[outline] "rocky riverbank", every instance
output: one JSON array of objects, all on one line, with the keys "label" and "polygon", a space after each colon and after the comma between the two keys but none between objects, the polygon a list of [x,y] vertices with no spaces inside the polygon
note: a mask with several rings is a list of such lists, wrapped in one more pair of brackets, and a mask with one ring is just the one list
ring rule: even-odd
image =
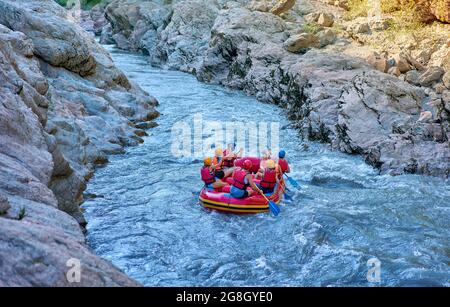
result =
[{"label": "rocky riverbank", "polygon": [[[96,165],[106,163],[110,154],[123,152],[125,146],[140,144],[145,131],[135,127],[139,123],[152,124],[158,113],[155,109],[157,101],[127,79],[123,73],[115,67],[108,53],[87,33],[69,19],[65,10],[51,0],[0,0],[0,234],[0,286],[137,286],[136,282],[130,279],[111,264],[95,255],[85,243],[82,226],[86,223],[79,206],[82,202],[87,180],[92,176]],[[70,283],[66,277],[71,258],[79,259],[81,266],[81,282]]]},{"label": "rocky riverbank", "polygon": [[[95,9],[95,24],[105,24],[104,15],[109,23],[100,30],[102,43],[116,43],[120,48],[147,53],[152,64],[193,73],[199,80],[241,89],[263,101],[277,104],[287,109],[289,117],[305,137],[329,143],[333,149],[363,156],[367,162],[376,167],[383,173],[397,174],[412,173],[448,177],[450,173],[450,86],[448,82],[450,50],[448,43],[438,40],[435,52],[429,56],[425,66],[407,53],[393,55],[394,61],[374,51],[369,52],[366,60],[358,56],[358,52],[366,49],[361,44],[361,37],[370,32],[375,34],[384,29],[385,22],[343,22],[338,28],[346,27],[340,34],[333,27],[341,9],[345,3],[329,5],[321,1],[249,1],[211,1],[203,0],[165,1],[110,0]],[[444,28],[444,37],[448,30]]]}]

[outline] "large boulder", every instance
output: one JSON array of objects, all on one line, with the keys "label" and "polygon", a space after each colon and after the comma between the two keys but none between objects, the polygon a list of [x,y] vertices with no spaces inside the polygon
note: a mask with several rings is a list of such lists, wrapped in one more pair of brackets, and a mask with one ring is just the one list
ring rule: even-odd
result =
[{"label": "large boulder", "polygon": [[441,67],[435,66],[431,66],[433,67],[430,67],[421,74],[419,78],[419,83],[423,86],[429,86],[436,82],[441,81],[440,80],[444,73],[444,71]]},{"label": "large boulder", "polygon": [[[53,23],[48,21],[53,20],[61,20],[65,19],[67,13],[62,7],[54,6],[52,11],[47,10],[42,8],[50,5],[51,0],[36,1],[19,0],[15,1],[0,1],[0,23],[11,29],[22,32],[27,33],[33,42],[34,52],[41,58],[47,62],[55,66],[60,66],[84,76],[95,73],[96,63],[94,57],[85,41],[87,35],[83,31],[79,31],[74,25],[67,22],[63,23]],[[66,40],[70,37],[70,41]]]}]

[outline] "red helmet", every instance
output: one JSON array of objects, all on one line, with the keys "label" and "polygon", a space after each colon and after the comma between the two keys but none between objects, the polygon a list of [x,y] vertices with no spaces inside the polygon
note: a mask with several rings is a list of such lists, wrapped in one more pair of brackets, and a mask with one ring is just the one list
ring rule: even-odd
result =
[{"label": "red helmet", "polygon": [[243,163],[243,168],[246,170],[250,170],[252,166],[252,164],[251,160],[246,159]]}]

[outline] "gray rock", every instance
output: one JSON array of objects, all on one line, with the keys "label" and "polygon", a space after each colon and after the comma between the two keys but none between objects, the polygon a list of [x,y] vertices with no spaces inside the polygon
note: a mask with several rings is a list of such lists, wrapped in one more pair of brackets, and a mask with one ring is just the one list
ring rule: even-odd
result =
[{"label": "gray rock", "polygon": [[[380,169],[382,173],[400,174],[405,173],[417,173],[448,177],[450,173],[448,138],[450,131],[445,112],[436,112],[430,122],[418,122],[425,97],[421,89],[404,82],[394,76],[382,73],[387,72],[390,66],[386,58],[373,54],[373,67],[357,59],[314,49],[299,54],[287,51],[287,46],[294,46],[295,52],[305,45],[295,46],[295,32],[291,24],[272,14],[247,9],[234,2],[218,12],[211,29],[206,49],[197,49],[193,56],[200,65],[192,72],[201,80],[243,90],[263,101],[274,103],[287,109],[288,116],[300,130],[303,136],[331,144],[332,148],[345,152],[362,155],[368,163]],[[157,52],[171,54],[172,47],[161,44]],[[177,41],[190,40],[190,33],[178,35]],[[357,32],[370,32],[369,24],[363,24]],[[418,71],[409,71],[405,77],[410,81]],[[157,46],[163,37],[158,35],[154,37]],[[413,62],[408,58],[408,64],[418,67]],[[209,19],[207,12],[203,18]]]},{"label": "gray rock", "polygon": [[336,35],[334,31],[330,29],[326,29],[324,30],[319,32],[318,35],[320,43],[320,46],[323,47],[327,45],[332,44],[336,41]]},{"label": "gray rock", "polygon": [[357,22],[348,26],[347,31],[357,34],[366,34],[370,32],[370,27],[368,23],[366,22]]},{"label": "gray rock", "polygon": [[416,70],[411,70],[407,72],[405,76],[405,80],[410,83],[414,85],[419,85],[420,81],[419,82],[420,77],[420,73]]},{"label": "gray rock", "polygon": [[[67,270],[66,261],[72,257],[80,259],[83,271],[82,282],[76,285],[94,286],[137,285],[111,264],[94,255],[87,246],[80,225],[86,224],[79,206],[83,200],[82,193],[97,164],[107,160],[107,154],[122,152],[125,145],[137,143],[135,129],[130,123],[153,120],[158,114],[154,109],[157,101],[128,80],[123,73],[115,67],[108,53],[80,28],[65,19],[65,12],[53,1],[26,1],[0,0],[0,34],[0,139],[0,195],[8,195],[10,210],[0,222],[0,285],[15,286],[47,286],[70,285],[64,277]],[[21,210],[25,210],[27,216],[21,221],[15,220]]]},{"label": "gray rock", "polygon": [[[67,14],[61,6],[53,6],[54,11],[43,10],[39,1],[16,0],[18,1],[0,1],[0,23],[13,30],[27,33],[29,38],[33,41],[34,49],[34,53],[49,63],[55,66],[60,66],[84,76],[95,73],[96,63],[85,41],[87,34],[81,30],[78,26],[67,22],[53,23],[47,21],[56,19],[62,21]],[[48,0],[41,4],[44,6],[48,5]],[[70,41],[64,40],[70,36]]]},{"label": "gray rock", "polygon": [[431,66],[433,67],[430,67],[426,70],[420,75],[419,80],[420,85],[425,86],[429,86],[436,82],[440,81],[440,80],[444,73],[444,71],[441,67],[435,66]]}]

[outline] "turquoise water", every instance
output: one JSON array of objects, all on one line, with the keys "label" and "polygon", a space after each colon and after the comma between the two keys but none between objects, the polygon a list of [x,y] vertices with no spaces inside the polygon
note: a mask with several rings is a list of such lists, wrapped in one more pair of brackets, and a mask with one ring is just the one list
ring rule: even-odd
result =
[{"label": "turquoise water", "polygon": [[[108,46],[116,63],[128,76],[160,101],[158,127],[149,130],[144,145],[128,148],[127,154],[112,156],[108,165],[98,169],[86,192],[97,194],[97,198],[87,200],[83,206],[88,223],[88,242],[97,254],[111,261],[130,276],[147,286],[241,286],[245,285],[360,286],[450,286],[450,183],[441,179],[409,175],[393,177],[381,175],[359,158],[331,151],[325,145],[302,142],[296,131],[290,128],[282,110],[275,106],[261,103],[237,91],[198,82],[193,76],[179,72],[163,70],[149,66],[144,56],[122,52]],[[303,187],[298,191],[291,187],[292,200],[283,204],[277,219],[267,214],[248,216],[225,215],[204,210],[198,203],[198,194],[202,186],[199,177],[200,160],[191,158],[174,158],[170,150],[172,125],[180,121],[192,122],[194,114],[202,114],[204,120],[255,121],[279,122],[281,127],[280,146],[286,149],[293,173]],[[368,266],[367,262],[372,257],[380,260],[380,283],[367,281]]]}]

